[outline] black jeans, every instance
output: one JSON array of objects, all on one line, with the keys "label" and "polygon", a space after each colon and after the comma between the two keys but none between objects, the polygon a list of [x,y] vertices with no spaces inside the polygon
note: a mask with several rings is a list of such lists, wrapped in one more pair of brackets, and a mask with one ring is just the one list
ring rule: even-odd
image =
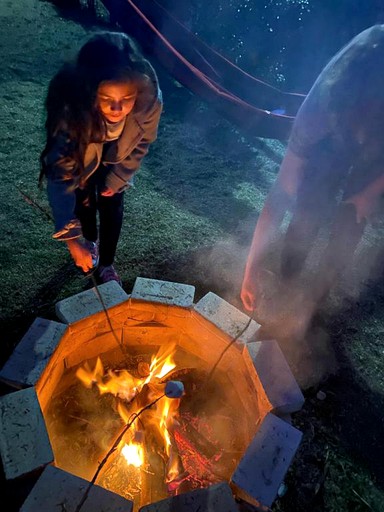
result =
[{"label": "black jeans", "polygon": [[105,178],[105,168],[99,167],[86,183],[84,189],[76,189],[76,207],[75,212],[77,217],[80,221],[84,238],[95,243],[99,239],[100,266],[108,266],[113,264],[122,226],[124,205],[124,192],[117,193],[110,197],[102,196],[100,192],[103,190]]}]

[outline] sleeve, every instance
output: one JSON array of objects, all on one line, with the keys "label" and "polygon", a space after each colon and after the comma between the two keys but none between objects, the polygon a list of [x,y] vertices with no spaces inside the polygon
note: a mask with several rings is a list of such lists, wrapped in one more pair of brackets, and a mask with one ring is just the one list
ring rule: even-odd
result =
[{"label": "sleeve", "polygon": [[47,179],[47,192],[48,198],[55,224],[55,231],[53,238],[59,240],[66,240],[81,237],[81,232],[80,222],[74,214],[76,201],[75,192],[75,180],[74,175],[76,167],[75,160],[70,156],[73,152],[73,144],[65,132],[59,131],[52,141],[51,146],[45,155],[44,162],[45,175]]},{"label": "sleeve", "polygon": [[288,143],[288,147],[293,153],[302,158],[307,159],[311,156],[313,149],[328,136],[331,130],[330,126],[328,109],[326,104],[322,104],[315,88],[313,88],[305,99],[298,112],[294,122]]},{"label": "sleeve", "polygon": [[130,154],[121,162],[111,165],[105,181],[106,186],[116,192],[120,192],[132,185],[134,175],[139,168],[143,159],[148,152],[150,144],[154,142],[157,137],[158,127],[163,105],[161,98],[158,98],[154,107],[141,125],[143,129],[142,136]]}]

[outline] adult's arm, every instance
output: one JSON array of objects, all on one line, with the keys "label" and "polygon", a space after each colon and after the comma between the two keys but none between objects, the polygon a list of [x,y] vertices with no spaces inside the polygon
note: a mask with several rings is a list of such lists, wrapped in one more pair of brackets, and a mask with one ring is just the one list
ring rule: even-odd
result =
[{"label": "adult's arm", "polygon": [[286,212],[290,210],[294,201],[304,171],[304,167],[306,160],[298,156],[288,147],[275,182],[268,195],[256,225],[245,269],[241,292],[240,296],[244,306],[248,311],[252,311],[255,307],[257,302],[258,288],[258,275],[263,265],[264,257],[271,243],[278,233],[283,219]]},{"label": "adult's arm", "polygon": [[328,135],[330,130],[329,115],[326,107],[320,100],[321,96],[319,90],[325,76],[321,73],[298,111],[290,136],[286,153],[281,164],[277,178],[268,195],[256,225],[247,261],[240,295],[244,306],[248,311],[252,311],[257,303],[258,287],[258,274],[262,268],[263,259],[272,241],[279,232],[282,221],[286,212],[290,210],[295,199],[304,171],[304,167],[309,158],[313,158],[313,152],[319,143]]}]

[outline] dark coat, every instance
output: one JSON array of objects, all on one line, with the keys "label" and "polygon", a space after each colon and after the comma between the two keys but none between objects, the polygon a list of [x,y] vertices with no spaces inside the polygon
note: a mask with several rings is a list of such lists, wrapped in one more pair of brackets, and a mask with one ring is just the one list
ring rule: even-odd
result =
[{"label": "dark coat", "polygon": [[75,160],[71,156],[73,144],[64,130],[58,130],[53,143],[44,158],[45,172],[47,179],[47,192],[55,223],[55,231],[53,238],[60,240],[66,240],[81,236],[81,230],[80,223],[76,217],[75,212],[76,199],[75,190],[83,185],[101,165],[105,167],[106,174],[105,185],[116,193],[120,193],[133,184],[133,176],[139,168],[144,157],[147,153],[151,143],[156,140],[159,121],[162,110],[162,96],[156,76],[154,71],[146,87],[139,91],[134,108],[131,113],[127,115],[122,133],[117,140],[109,142],[104,151],[104,143],[91,143],[85,150],[84,172],[80,175],[73,172],[76,166]]}]

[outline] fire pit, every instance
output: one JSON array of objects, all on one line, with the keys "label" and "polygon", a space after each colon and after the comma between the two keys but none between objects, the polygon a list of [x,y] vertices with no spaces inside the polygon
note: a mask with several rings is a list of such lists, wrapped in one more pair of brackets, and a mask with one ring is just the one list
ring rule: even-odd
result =
[{"label": "fire pit", "polygon": [[[55,306],[60,323],[37,318],[0,373],[1,380],[23,389],[0,398],[2,417],[0,446],[5,475],[10,480],[46,467],[21,509],[28,511],[51,510],[59,503],[68,512],[129,510],[147,512],[190,509],[188,500],[198,503],[201,511],[238,510],[242,500],[256,506],[271,506],[300,441],[301,433],[289,424],[289,414],[301,408],[304,399],[276,341],[257,341],[258,324],[211,292],[194,305],[194,286],[138,278],[130,296],[115,283],[108,283],[60,302]],[[32,449],[21,440],[26,429],[43,445]],[[51,498],[52,508],[46,507]]]}]

